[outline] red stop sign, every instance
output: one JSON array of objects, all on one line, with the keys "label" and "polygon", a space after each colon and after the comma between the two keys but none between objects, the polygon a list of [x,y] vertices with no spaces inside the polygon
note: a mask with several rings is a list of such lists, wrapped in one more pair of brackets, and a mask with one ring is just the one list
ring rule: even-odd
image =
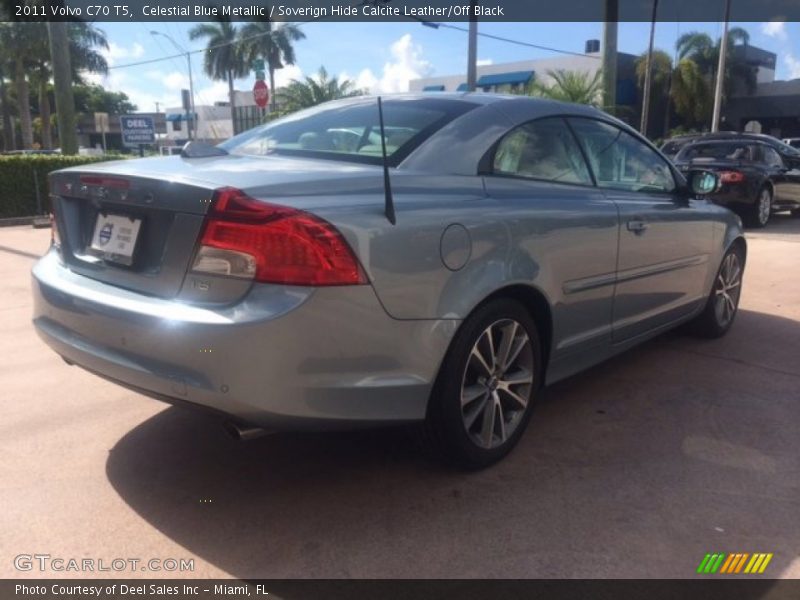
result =
[{"label": "red stop sign", "polygon": [[266,107],[269,100],[269,89],[266,83],[262,80],[257,80],[254,85],[253,92],[254,99],[257,105],[262,108]]}]

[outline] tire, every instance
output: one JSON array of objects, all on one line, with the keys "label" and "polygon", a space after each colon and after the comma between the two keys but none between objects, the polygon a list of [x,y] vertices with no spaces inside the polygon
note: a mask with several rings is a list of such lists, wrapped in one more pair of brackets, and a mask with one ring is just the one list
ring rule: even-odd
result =
[{"label": "tire", "polygon": [[732,326],[738,311],[744,268],[744,258],[742,250],[736,246],[729,249],[726,253],[717,272],[712,289],[703,311],[692,323],[693,333],[706,338],[718,338],[726,334]]},{"label": "tire", "polygon": [[500,460],[512,450],[522,435],[530,418],[535,398],[541,386],[541,343],[534,320],[520,303],[507,299],[496,299],[478,308],[460,327],[443,362],[429,402],[427,417],[422,429],[422,440],[427,450],[450,463],[466,469],[484,468]]},{"label": "tire", "polygon": [[760,189],[752,206],[748,210],[746,216],[746,221],[749,226],[755,228],[762,228],[766,226],[770,219],[772,211],[772,204],[773,198],[771,189],[766,185]]}]

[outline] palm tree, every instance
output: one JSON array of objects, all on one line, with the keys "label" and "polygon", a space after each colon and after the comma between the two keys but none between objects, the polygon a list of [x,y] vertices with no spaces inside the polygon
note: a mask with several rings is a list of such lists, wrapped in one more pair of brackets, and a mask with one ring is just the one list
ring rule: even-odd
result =
[{"label": "palm tree", "polygon": [[[651,102],[656,101],[656,107],[663,108],[664,116],[664,131],[668,131],[671,108],[672,80],[673,67],[672,59],[667,52],[655,48],[652,53]],[[636,59],[635,66],[639,88],[643,89],[646,76],[647,64],[647,51]],[[658,110],[650,110],[651,117],[658,114]]]},{"label": "palm tree", "polygon": [[366,92],[354,87],[354,82],[350,80],[339,81],[338,77],[330,77],[324,67],[320,67],[316,77],[305,77],[303,81],[293,80],[280,92],[282,108],[290,112],[317,105],[335,99],[361,95]]},{"label": "palm tree", "polygon": [[[712,87],[715,80],[719,58],[721,39],[714,42],[708,34],[695,32],[687,32],[679,37],[676,43],[676,48],[679,60],[690,59],[695,62],[700,71]],[[734,49],[739,46],[747,46],[751,37],[747,31],[739,27],[734,27],[729,30],[726,70],[724,81],[724,96],[729,97],[738,82],[743,83],[750,94],[756,88],[756,77],[755,70],[743,60]]]},{"label": "palm tree", "polygon": [[190,40],[195,40],[201,38],[207,39],[207,47],[204,57],[204,72],[215,81],[227,81],[228,86],[232,120],[235,116],[235,102],[234,79],[246,76],[248,69],[240,47],[237,42],[238,30],[227,18],[221,18],[215,23],[205,23],[196,25],[189,33]]},{"label": "palm tree", "polygon": [[2,113],[3,143],[2,150],[7,151],[15,149],[14,138],[14,133],[11,119],[11,115],[5,83],[5,74],[3,69],[4,57],[0,55],[0,109]]},{"label": "palm tree", "polygon": [[5,50],[3,56],[7,62],[8,71],[12,74],[13,82],[17,100],[17,110],[20,121],[22,144],[22,149],[31,149],[33,144],[33,134],[32,121],[27,74],[31,63],[30,58],[36,52],[37,42],[41,37],[41,23],[3,23],[0,32],[0,46]]},{"label": "palm tree", "polygon": [[593,74],[581,71],[569,71],[561,69],[546,71],[553,83],[533,82],[528,90],[529,95],[567,102],[599,106],[601,101],[602,83],[602,73],[599,69]]},{"label": "palm tree", "polygon": [[[79,84],[85,83],[83,73],[90,72],[104,75],[108,74],[108,64],[104,56],[97,51],[96,47],[108,49],[108,42],[104,33],[91,24],[83,22],[75,22],[68,25],[69,46],[73,81]],[[31,57],[32,73],[31,82],[38,86],[39,108],[42,126],[42,146],[47,149],[53,148],[50,95],[52,72],[50,61],[49,43],[46,30],[42,32],[42,37],[38,39],[35,49]]]},{"label": "palm tree", "polygon": [[271,110],[275,111],[275,71],[287,65],[295,65],[296,58],[293,43],[303,39],[306,37],[297,25],[288,22],[273,27],[273,22],[268,20],[249,23],[242,28],[241,36],[245,61],[248,65],[257,59],[264,59],[269,73],[270,87],[272,91]]}]

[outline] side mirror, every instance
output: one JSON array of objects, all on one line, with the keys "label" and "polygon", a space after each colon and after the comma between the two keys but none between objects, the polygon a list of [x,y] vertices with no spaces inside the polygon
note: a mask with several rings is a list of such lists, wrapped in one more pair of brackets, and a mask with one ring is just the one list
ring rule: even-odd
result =
[{"label": "side mirror", "polygon": [[687,176],[689,187],[692,193],[696,195],[705,195],[712,194],[719,190],[721,183],[720,178],[718,174],[710,171],[700,170],[692,170]]}]

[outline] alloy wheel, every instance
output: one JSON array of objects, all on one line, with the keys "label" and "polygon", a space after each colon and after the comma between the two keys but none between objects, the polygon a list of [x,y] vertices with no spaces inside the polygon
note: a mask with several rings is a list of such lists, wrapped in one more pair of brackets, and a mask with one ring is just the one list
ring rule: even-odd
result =
[{"label": "alloy wheel", "polygon": [[763,226],[768,222],[771,214],[771,195],[768,189],[764,188],[759,194],[758,205],[758,216],[759,224]]},{"label": "alloy wheel", "polygon": [[482,332],[472,348],[463,376],[461,388],[461,407],[464,426],[469,437],[477,446],[487,449],[499,447],[511,437],[522,420],[528,405],[534,381],[534,357],[532,344],[529,335],[520,323],[512,319],[501,319],[493,323]]},{"label": "alloy wheel", "polygon": [[742,271],[739,258],[735,252],[730,252],[724,260],[715,284],[715,315],[720,326],[725,327],[731,322],[737,310],[741,289],[741,281]]}]

